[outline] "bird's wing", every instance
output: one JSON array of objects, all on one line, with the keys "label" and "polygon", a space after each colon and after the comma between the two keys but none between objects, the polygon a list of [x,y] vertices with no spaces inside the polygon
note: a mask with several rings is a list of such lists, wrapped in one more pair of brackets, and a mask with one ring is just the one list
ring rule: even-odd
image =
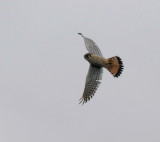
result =
[{"label": "bird's wing", "polygon": [[88,73],[86,79],[85,87],[83,95],[80,100],[80,103],[84,104],[85,103],[91,99],[99,86],[100,82],[101,84],[100,80],[102,79],[102,75],[103,71],[102,67],[100,68],[96,67],[92,65],[90,65]]},{"label": "bird's wing", "polygon": [[94,41],[84,36],[80,33],[77,33],[81,35],[82,35],[83,39],[84,37],[85,45],[89,53],[93,53],[94,54],[102,57],[103,56],[102,53]]}]

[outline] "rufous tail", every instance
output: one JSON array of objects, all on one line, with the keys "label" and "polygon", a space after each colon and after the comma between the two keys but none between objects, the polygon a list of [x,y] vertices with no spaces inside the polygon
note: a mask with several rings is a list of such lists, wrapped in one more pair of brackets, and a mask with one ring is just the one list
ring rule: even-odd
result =
[{"label": "rufous tail", "polygon": [[121,74],[124,68],[123,63],[120,57],[116,56],[106,59],[105,66],[108,71],[115,77],[119,77]]}]

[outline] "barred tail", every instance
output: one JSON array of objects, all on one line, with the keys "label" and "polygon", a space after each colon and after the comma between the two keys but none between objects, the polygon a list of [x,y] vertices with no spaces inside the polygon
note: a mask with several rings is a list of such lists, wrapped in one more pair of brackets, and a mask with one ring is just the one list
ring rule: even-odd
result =
[{"label": "barred tail", "polygon": [[116,56],[106,59],[105,68],[115,77],[119,77],[120,76],[122,72],[124,67],[123,64],[123,63],[120,57]]}]

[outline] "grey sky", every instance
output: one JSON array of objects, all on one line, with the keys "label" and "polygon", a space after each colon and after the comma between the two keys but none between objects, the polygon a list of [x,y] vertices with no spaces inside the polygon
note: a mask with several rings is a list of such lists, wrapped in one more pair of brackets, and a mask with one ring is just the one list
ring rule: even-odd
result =
[{"label": "grey sky", "polygon": [[[1,0],[0,3],[0,104],[0,142],[7,142],[89,142],[160,142],[160,93],[159,89],[160,79],[160,38],[160,7],[160,1],[156,0],[87,0],[27,0]],[[89,66],[88,62],[84,60],[83,55],[87,52],[82,37],[77,34],[79,31],[96,42],[106,58],[117,55],[121,57],[124,63],[124,71],[118,79],[113,78],[109,72],[104,70],[102,83],[92,100],[83,106],[78,104],[83,92],[86,76]]]}]

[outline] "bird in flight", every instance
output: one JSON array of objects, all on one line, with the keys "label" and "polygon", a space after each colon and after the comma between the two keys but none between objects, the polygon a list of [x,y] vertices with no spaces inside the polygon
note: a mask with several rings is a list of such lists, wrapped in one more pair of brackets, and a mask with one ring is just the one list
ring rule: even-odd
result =
[{"label": "bird in flight", "polygon": [[101,82],[99,81],[103,79],[102,78],[103,68],[105,68],[115,77],[119,77],[121,74],[123,70],[123,63],[120,57],[116,56],[109,58],[107,58],[107,59],[103,57],[102,53],[94,41],[82,35],[82,33],[77,33],[80,35],[84,38],[85,45],[89,53],[85,54],[84,57],[90,64],[89,70],[86,79],[86,81],[83,95],[82,96],[80,99],[80,103],[84,104],[85,103],[91,99],[94,95]]}]

